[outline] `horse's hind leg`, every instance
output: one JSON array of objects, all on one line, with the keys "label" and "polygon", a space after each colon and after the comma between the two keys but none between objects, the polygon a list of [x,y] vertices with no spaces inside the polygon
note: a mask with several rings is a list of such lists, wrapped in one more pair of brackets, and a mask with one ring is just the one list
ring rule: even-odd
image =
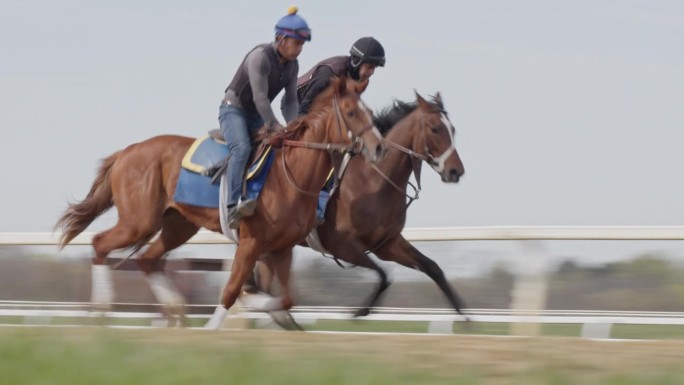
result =
[{"label": "horse's hind leg", "polygon": [[147,229],[129,225],[125,222],[120,220],[113,228],[97,234],[93,238],[92,243],[95,254],[92,267],[92,283],[91,302],[94,308],[100,310],[108,310],[111,306],[113,299],[113,287],[110,267],[105,264],[107,257],[111,251],[124,248],[130,247],[142,242],[157,230]]},{"label": "horse's hind leg", "polygon": [[430,277],[439,287],[455,310],[460,314],[464,315],[462,309],[464,306],[463,302],[455,291],[446,279],[442,269],[434,261],[423,254],[409,243],[405,238],[399,236],[387,242],[374,252],[378,257],[387,261],[394,261],[407,267],[421,271]]},{"label": "horse's hind leg", "polygon": [[[99,303],[101,299],[111,302],[111,284],[110,270],[104,265],[107,255],[113,250],[131,247],[138,249],[148,242],[157,232],[161,225],[161,218],[165,205],[165,195],[161,181],[162,177],[159,172],[150,172],[157,169],[147,163],[138,164],[136,156],[119,158],[111,170],[111,178],[112,198],[118,212],[118,223],[112,228],[93,237],[93,247],[96,253],[93,263],[93,295],[95,303]],[[109,286],[109,293],[102,289],[105,285]]]},{"label": "horse's hind leg", "polygon": [[160,268],[160,262],[166,253],[182,245],[198,232],[199,227],[189,221],[174,209],[168,209],[163,216],[160,236],[139,256],[137,263],[145,275],[151,289],[158,301],[162,304],[172,327],[175,322],[175,315],[184,325],[186,322],[184,308],[185,300],[174,284],[164,273]]}]

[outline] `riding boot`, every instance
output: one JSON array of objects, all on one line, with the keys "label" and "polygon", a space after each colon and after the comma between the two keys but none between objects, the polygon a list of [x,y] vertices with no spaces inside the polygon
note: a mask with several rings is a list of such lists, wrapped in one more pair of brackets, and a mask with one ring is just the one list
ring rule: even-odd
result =
[{"label": "riding boot", "polygon": [[238,229],[240,225],[241,220],[245,217],[253,215],[257,202],[253,199],[243,201],[236,206],[232,205],[228,207],[228,215],[227,219],[230,229]]}]

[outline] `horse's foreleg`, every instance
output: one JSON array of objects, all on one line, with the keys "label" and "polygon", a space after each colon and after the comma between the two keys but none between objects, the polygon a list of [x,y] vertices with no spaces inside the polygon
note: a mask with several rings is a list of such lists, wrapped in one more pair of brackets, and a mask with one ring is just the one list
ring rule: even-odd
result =
[{"label": "horse's foreleg", "polygon": [[256,278],[257,286],[264,292],[272,296],[272,290],[273,280],[275,276],[274,272],[275,268],[273,260],[273,256],[270,252],[261,257],[261,260],[257,262],[256,269]]},{"label": "horse's foreleg", "polygon": [[335,257],[339,259],[357,266],[363,267],[374,270],[378,274],[379,278],[378,285],[375,290],[364,303],[365,304],[354,313],[354,317],[367,316],[370,312],[372,307],[376,306],[391,283],[388,278],[386,272],[367,255],[362,245],[353,241],[343,241],[326,239],[324,245]]},{"label": "horse's foreleg", "polygon": [[243,288],[240,298],[240,302],[256,311],[270,312],[276,310],[281,310],[283,307],[283,302],[281,298],[276,298],[272,297],[272,286],[275,275],[274,273],[276,266],[277,255],[268,253],[261,256],[261,258],[256,264],[256,268],[252,270],[250,275],[248,275],[247,281]]},{"label": "horse's foreleg", "polygon": [[242,291],[242,287],[250,273],[253,271],[256,261],[261,252],[256,239],[252,238],[241,239],[235,255],[229,279],[224,289],[221,302],[225,309],[232,307]]},{"label": "horse's foreleg", "polygon": [[385,244],[374,253],[379,257],[384,260],[396,262],[410,268],[422,271],[434,281],[444,294],[452,306],[458,314],[465,315],[463,312],[464,303],[453,288],[446,279],[442,269],[434,261],[423,254],[409,243],[404,237],[398,236]]},{"label": "horse's foreleg", "polygon": [[[228,310],[232,307],[239,296],[248,277],[253,273],[255,264],[260,252],[254,247],[258,244],[254,238],[241,239],[234,257],[229,279],[225,286],[222,294],[221,305],[217,306],[214,312],[205,326],[206,329],[220,329],[228,315]],[[245,296],[245,305],[252,306],[248,301],[251,298],[257,298],[259,294],[249,294]]]},{"label": "horse's foreleg", "polygon": [[273,267],[269,266],[270,257],[271,253],[265,253],[257,262],[255,268],[248,276],[243,288],[244,293],[255,293],[262,292],[267,294],[271,294],[272,281],[274,276],[273,271]]},{"label": "horse's foreleg", "polygon": [[364,306],[356,311],[354,314],[354,317],[359,317],[368,315],[373,307],[375,307],[388,287],[390,286],[391,282],[388,280],[386,272],[378,265],[364,254],[371,266],[364,266],[375,270],[379,277],[378,287],[377,285],[376,289],[366,301]]},{"label": "horse's foreleg", "polygon": [[271,257],[274,269],[283,290],[282,305],[282,310],[288,310],[293,306],[293,302],[290,285],[290,278],[292,259],[292,249],[287,249],[271,255]]}]

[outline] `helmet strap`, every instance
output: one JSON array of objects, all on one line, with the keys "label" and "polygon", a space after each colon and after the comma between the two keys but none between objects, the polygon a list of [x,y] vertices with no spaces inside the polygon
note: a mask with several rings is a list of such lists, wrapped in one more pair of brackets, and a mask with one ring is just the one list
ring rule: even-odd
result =
[{"label": "helmet strap", "polygon": [[359,73],[360,67],[363,62],[363,59],[352,55],[349,60],[349,71],[348,71],[352,79],[359,81]]}]

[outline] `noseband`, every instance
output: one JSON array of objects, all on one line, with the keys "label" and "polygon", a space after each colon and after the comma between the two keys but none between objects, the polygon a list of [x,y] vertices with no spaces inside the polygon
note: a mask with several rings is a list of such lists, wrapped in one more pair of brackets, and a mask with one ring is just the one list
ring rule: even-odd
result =
[{"label": "noseband", "polygon": [[[410,157],[419,159],[426,162],[438,172],[443,168],[447,158],[455,151],[453,144],[446,149],[443,153],[436,157],[429,153],[429,150],[426,143],[425,145],[425,154],[418,153],[412,150],[402,146],[396,143],[383,138],[386,144],[406,154]],[[420,126],[424,125],[424,119],[421,119]]]}]

